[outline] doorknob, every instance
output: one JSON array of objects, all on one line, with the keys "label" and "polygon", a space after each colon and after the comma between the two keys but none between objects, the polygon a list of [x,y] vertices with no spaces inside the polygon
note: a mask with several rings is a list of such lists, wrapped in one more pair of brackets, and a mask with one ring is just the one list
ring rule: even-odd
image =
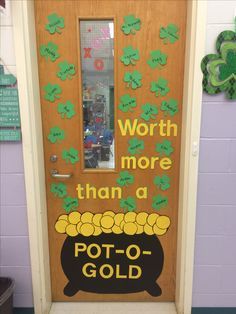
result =
[{"label": "doorknob", "polygon": [[61,174],[57,171],[59,170],[54,169],[50,171],[51,175],[53,178],[62,179],[67,179],[71,178],[73,174],[72,173],[66,174]]}]

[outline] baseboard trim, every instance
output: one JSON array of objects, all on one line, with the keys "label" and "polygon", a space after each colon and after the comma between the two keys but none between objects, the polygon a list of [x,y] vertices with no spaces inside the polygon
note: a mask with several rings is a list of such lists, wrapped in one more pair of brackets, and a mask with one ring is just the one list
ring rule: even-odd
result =
[{"label": "baseboard trim", "polygon": [[18,308],[14,308],[13,313],[14,314],[34,314],[34,308],[20,308],[16,307]]},{"label": "baseboard trim", "polygon": [[226,307],[216,307],[218,308],[210,307],[199,308],[201,307],[197,308],[192,308],[192,314],[236,314],[236,307],[232,308]]}]

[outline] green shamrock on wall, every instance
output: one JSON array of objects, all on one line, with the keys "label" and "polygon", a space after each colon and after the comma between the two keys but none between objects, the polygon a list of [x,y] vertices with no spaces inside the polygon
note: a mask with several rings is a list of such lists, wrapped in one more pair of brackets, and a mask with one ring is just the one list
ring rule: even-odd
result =
[{"label": "green shamrock on wall", "polygon": [[60,98],[60,96],[59,96],[62,92],[62,91],[61,87],[57,84],[51,84],[49,83],[45,86],[44,87],[45,94],[44,96],[45,100],[52,102],[56,101],[55,100]]},{"label": "green shamrock on wall", "polygon": [[157,143],[156,146],[156,152],[161,153],[159,154],[169,156],[173,153],[174,149],[173,149],[171,141],[167,140],[163,140],[163,142],[161,143]]},{"label": "green shamrock on wall", "polygon": [[172,44],[176,42],[179,38],[179,33],[178,35],[179,29],[175,24],[167,24],[169,25],[165,28],[166,27],[161,27],[160,32],[160,38],[163,39],[164,44],[170,43]]},{"label": "green shamrock on wall", "polygon": [[60,28],[61,29],[65,27],[64,22],[64,18],[59,16],[55,13],[53,13],[47,17],[48,19],[48,24],[46,24],[45,29],[51,34],[52,34],[56,33],[61,34]]},{"label": "green shamrock on wall", "polygon": [[72,76],[76,73],[74,64],[71,64],[66,61],[64,61],[58,64],[60,69],[57,73],[57,76],[63,81],[67,79],[68,77],[68,79],[72,79]]},{"label": "green shamrock on wall", "polygon": [[62,158],[67,162],[65,163],[69,163],[74,164],[79,161],[78,150],[77,150],[72,147],[68,150],[63,150],[62,154]]},{"label": "green shamrock on wall", "polygon": [[162,101],[160,110],[164,111],[166,117],[168,114],[173,117],[177,112],[178,114],[178,104],[177,100],[173,99],[168,100],[170,101]]},{"label": "green shamrock on wall", "polygon": [[122,198],[120,201],[120,207],[124,209],[124,211],[126,211],[130,212],[135,211],[136,207],[136,202],[135,198],[128,196],[130,197],[125,198],[127,199]]},{"label": "green shamrock on wall", "polygon": [[152,104],[147,103],[143,105],[142,106],[141,108],[143,112],[141,115],[141,118],[145,120],[145,121],[149,121],[151,119],[156,119],[156,115],[158,114],[158,109],[156,105],[152,105]]},{"label": "green shamrock on wall", "polygon": [[127,186],[133,183],[134,183],[134,176],[127,171],[123,171],[119,173],[119,177],[116,181],[118,185],[123,186]]},{"label": "green shamrock on wall", "polygon": [[165,96],[170,91],[169,87],[166,85],[168,85],[168,81],[165,79],[161,77],[156,81],[151,82],[151,86],[150,90],[155,93],[156,97],[160,96],[158,95]]},{"label": "green shamrock on wall", "polygon": [[132,155],[140,154],[144,149],[144,141],[142,140],[140,140],[136,138],[131,138],[133,139],[130,139],[128,143],[129,143],[128,152]]},{"label": "green shamrock on wall", "polygon": [[63,203],[63,209],[68,213],[72,211],[76,210],[79,204],[78,200],[77,198],[73,198],[68,196],[69,197],[64,198]]},{"label": "green shamrock on wall", "polygon": [[170,188],[170,180],[169,176],[165,175],[161,176],[156,176],[154,179],[154,184],[159,187],[162,191],[164,191]]},{"label": "green shamrock on wall", "polygon": [[69,100],[67,101],[63,104],[64,103],[59,103],[57,109],[58,112],[61,116],[61,118],[66,118],[70,119],[75,115],[74,106]]},{"label": "green shamrock on wall", "polygon": [[54,195],[55,196],[61,198],[65,197],[67,194],[67,188],[65,184],[63,183],[52,183],[51,186],[50,190]]},{"label": "green shamrock on wall", "polygon": [[118,107],[121,111],[126,113],[127,112],[133,112],[133,111],[132,107],[133,108],[137,106],[136,99],[135,97],[132,97],[128,94],[124,94],[126,95],[121,96],[119,105],[118,106]]},{"label": "green shamrock on wall", "polygon": [[64,140],[65,136],[65,132],[61,129],[58,127],[56,126],[50,129],[50,134],[48,136],[49,141],[52,143],[60,142],[60,141]]},{"label": "green shamrock on wall", "polygon": [[126,72],[123,79],[126,83],[127,87],[131,87],[132,89],[136,89],[142,86],[141,79],[142,81],[142,75],[139,71],[135,70],[132,72]]},{"label": "green shamrock on wall", "polygon": [[60,56],[58,52],[58,46],[55,44],[49,41],[47,45],[41,45],[40,48],[40,52],[41,56],[46,57],[44,58],[48,61],[49,59],[53,62],[57,60]]},{"label": "green shamrock on wall", "polygon": [[124,17],[124,22],[121,27],[121,29],[125,35],[133,34],[133,35],[137,32],[135,31],[139,31],[141,27],[141,20],[133,15],[129,15]]},{"label": "green shamrock on wall", "polygon": [[160,68],[159,69],[166,64],[167,60],[167,55],[159,50],[154,50],[156,51],[151,51],[150,54],[151,55],[150,59],[148,59],[147,63],[152,69],[156,68]]},{"label": "green shamrock on wall", "polygon": [[123,48],[123,52],[124,52],[120,59],[124,64],[125,65],[131,65],[129,64],[135,65],[136,63],[135,61],[139,60],[139,51],[138,49],[134,49],[132,46],[128,46]]},{"label": "green shamrock on wall", "polygon": [[161,210],[160,209],[167,206],[168,204],[168,198],[166,196],[158,195],[153,197],[152,207],[157,210]]}]

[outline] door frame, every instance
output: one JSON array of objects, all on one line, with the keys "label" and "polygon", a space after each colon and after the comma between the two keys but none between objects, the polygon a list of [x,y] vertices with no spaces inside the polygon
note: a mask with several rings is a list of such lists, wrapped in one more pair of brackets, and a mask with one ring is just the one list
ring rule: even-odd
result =
[{"label": "door frame", "polygon": [[[12,0],[11,3],[13,20],[14,40],[16,55],[16,61],[22,129],[22,140],[24,163],[29,235],[32,276],[34,306],[36,314],[48,314],[52,305],[51,294],[47,223],[47,213],[45,183],[41,116],[36,39],[34,12],[34,1]],[[176,286],[176,298],[175,303],[178,314],[191,314],[193,278],[196,210],[198,168],[198,154],[199,150],[202,92],[200,63],[205,51],[205,38],[206,8],[207,0],[189,0],[188,5],[187,31],[185,63],[182,130],[180,168],[179,205],[177,249]]]}]

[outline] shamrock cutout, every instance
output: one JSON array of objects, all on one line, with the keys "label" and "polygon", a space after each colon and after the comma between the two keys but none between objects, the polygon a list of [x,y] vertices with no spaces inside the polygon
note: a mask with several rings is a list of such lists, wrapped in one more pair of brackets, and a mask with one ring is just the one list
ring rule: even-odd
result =
[{"label": "shamrock cutout", "polygon": [[63,183],[52,183],[51,186],[50,190],[54,195],[55,196],[61,198],[65,197],[67,194],[67,188],[65,184]]},{"label": "shamrock cutout", "polygon": [[178,104],[177,100],[173,99],[168,100],[170,101],[162,101],[161,106],[161,108],[160,109],[165,112],[165,116],[169,114],[169,115],[173,117],[178,111]]},{"label": "shamrock cutout", "polygon": [[172,44],[176,42],[179,38],[179,33],[178,35],[179,29],[175,24],[169,24],[166,28],[162,27],[161,26],[160,33],[160,38],[163,39],[164,44],[167,44],[168,42]]},{"label": "shamrock cutout", "polygon": [[68,196],[69,197],[64,198],[63,203],[63,208],[68,214],[71,211],[76,210],[78,206],[79,205],[78,200],[77,198],[73,198]]},{"label": "shamrock cutout", "polygon": [[40,52],[41,56],[45,57],[46,60],[50,59],[53,62],[57,60],[60,56],[58,52],[58,46],[55,44],[49,41],[47,45],[41,45],[40,48]]},{"label": "shamrock cutout", "polygon": [[62,61],[64,62],[60,62],[59,65],[60,70],[61,71],[57,72],[57,76],[63,81],[67,79],[68,77],[68,79],[72,79],[72,77],[75,73],[75,68],[74,64],[70,64],[66,61]]},{"label": "shamrock cutout", "polygon": [[173,153],[174,149],[173,149],[171,141],[167,140],[163,140],[163,142],[161,143],[156,144],[156,151],[162,155],[165,154],[163,155],[169,156]]},{"label": "shamrock cutout", "polygon": [[56,126],[50,129],[50,134],[48,136],[49,141],[52,143],[54,143],[59,142],[65,138],[65,132],[61,129],[58,127]]},{"label": "shamrock cutout", "polygon": [[134,49],[132,46],[128,46],[124,48],[123,47],[123,52],[124,52],[120,59],[124,64],[125,65],[131,65],[129,64],[136,65],[135,60],[139,60],[139,51],[138,49]]},{"label": "shamrock cutout", "polygon": [[46,24],[45,29],[51,34],[57,33],[61,34],[61,33],[60,29],[64,28],[64,18],[59,16],[55,13],[53,13],[47,17],[48,19],[48,24]]},{"label": "shamrock cutout", "polygon": [[170,180],[169,176],[165,175],[161,176],[156,176],[154,179],[154,184],[158,186],[162,191],[164,191],[170,188]]},{"label": "shamrock cutout", "polygon": [[144,148],[144,141],[142,140],[140,140],[136,138],[133,138],[129,140],[129,143],[128,152],[132,155],[140,154]]},{"label": "shamrock cutout", "polygon": [[134,183],[134,176],[127,171],[123,171],[119,173],[120,177],[115,181],[119,184],[117,185],[123,186],[127,186],[133,183]]},{"label": "shamrock cutout", "polygon": [[135,211],[136,207],[136,202],[135,198],[129,196],[125,199],[121,199],[120,202],[120,207],[124,209],[124,211],[126,211],[130,212]]},{"label": "shamrock cutout", "polygon": [[165,79],[161,77],[155,82],[156,81],[151,82],[151,92],[154,92],[157,97],[160,96],[158,95],[164,96],[170,91],[169,87],[166,85],[168,85],[168,81]]},{"label": "shamrock cutout", "polygon": [[124,22],[121,27],[121,29],[125,35],[129,35],[130,33],[134,35],[137,32],[135,31],[139,31],[141,27],[141,20],[133,15],[129,15],[124,17]]},{"label": "shamrock cutout", "polygon": [[226,52],[226,54],[225,63],[219,65],[219,79],[222,81],[232,78],[236,79],[236,50],[230,50]]},{"label": "shamrock cutout", "polygon": [[132,97],[131,98],[129,94],[124,94],[126,95],[121,96],[120,101],[120,105],[119,103],[118,107],[121,111],[126,113],[126,112],[130,111],[128,112],[133,112],[133,111],[132,107],[133,108],[137,106],[136,99],[137,98]]},{"label": "shamrock cutout", "polygon": [[142,83],[141,84],[142,75],[139,71],[135,70],[132,72],[126,72],[123,79],[125,83],[126,82],[127,83],[127,87],[130,87],[130,85],[132,89],[136,89],[140,87],[141,87]]},{"label": "shamrock cutout", "polygon": [[62,91],[61,87],[57,84],[53,85],[49,83],[44,87],[45,93],[44,98],[49,101],[52,102],[56,101],[54,100],[60,98],[59,94],[63,93],[62,92]]},{"label": "shamrock cutout", "polygon": [[156,196],[154,196],[153,199],[152,207],[157,210],[161,210],[160,209],[167,206],[168,204],[168,198],[166,196],[158,195]]},{"label": "shamrock cutout", "polygon": [[149,60],[148,58],[147,64],[153,69],[158,68],[162,68],[162,66],[166,64],[167,60],[167,55],[163,53],[159,50],[154,50],[156,51],[151,51],[150,54],[151,56]]},{"label": "shamrock cutout", "polygon": [[67,162],[65,163],[69,163],[74,164],[79,161],[78,150],[75,149],[71,147],[69,150],[63,150],[62,154],[62,158]]},{"label": "shamrock cutout", "polygon": [[70,119],[75,115],[74,106],[70,101],[66,101],[63,105],[63,103],[59,103],[57,109],[58,112],[61,116],[61,118],[66,118]]},{"label": "shamrock cutout", "polygon": [[143,105],[142,104],[141,110],[142,108],[143,112],[141,115],[141,118],[145,120],[145,121],[149,121],[151,119],[155,119],[157,114],[158,114],[158,107],[157,109],[156,105],[152,105],[152,104],[147,103]]}]

